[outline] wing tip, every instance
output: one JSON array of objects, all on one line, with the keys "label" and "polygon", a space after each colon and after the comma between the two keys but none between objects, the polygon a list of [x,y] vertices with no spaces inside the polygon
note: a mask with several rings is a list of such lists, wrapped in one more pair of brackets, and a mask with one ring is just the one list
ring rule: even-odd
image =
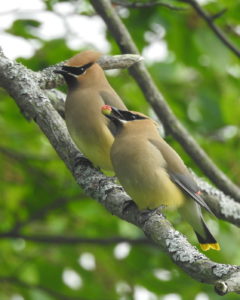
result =
[{"label": "wing tip", "polygon": [[204,244],[206,243],[202,244],[200,242],[200,246],[203,251],[207,251],[211,249],[218,251],[222,250],[221,249],[219,243],[208,243]]}]

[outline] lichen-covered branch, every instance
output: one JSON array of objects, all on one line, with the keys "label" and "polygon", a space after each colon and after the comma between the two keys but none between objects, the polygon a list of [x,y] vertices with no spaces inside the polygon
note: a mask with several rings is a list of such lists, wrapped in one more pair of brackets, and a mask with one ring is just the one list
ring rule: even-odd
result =
[{"label": "lichen-covered branch", "polygon": [[215,290],[218,294],[222,296],[225,295],[230,292],[235,292],[236,290],[236,293],[240,294],[240,282],[239,278],[240,276],[240,272],[235,272],[237,273],[233,273],[228,279],[224,281],[222,280],[217,281],[215,284]]},{"label": "lichen-covered branch", "polygon": [[[93,167],[89,161],[77,150],[70,137],[67,131],[64,121],[52,106],[49,100],[39,87],[33,73],[20,64],[8,59],[0,51],[0,84],[14,99],[22,112],[29,118],[34,120],[49,140],[58,154],[72,173],[76,180],[81,186],[87,194],[97,200],[109,210],[109,212],[141,228],[147,237],[156,244],[171,257],[171,259],[187,273],[195,279],[206,283],[213,284],[220,281],[231,288],[231,291],[239,292],[239,283],[240,279],[234,280],[239,277],[240,267],[238,266],[217,263],[210,260],[189,243],[183,235],[176,231],[160,212],[151,213],[147,216],[139,211],[134,204],[129,205],[130,198],[124,191],[121,186],[116,185],[113,178],[108,178]],[[233,282],[230,278],[234,278]]]},{"label": "lichen-covered branch", "polygon": [[58,112],[63,119],[65,119],[65,103],[66,95],[60,91],[55,89],[51,89],[49,90],[44,90],[45,95],[48,97],[56,111],[58,111]]},{"label": "lichen-covered branch", "polygon": [[[233,197],[236,201],[240,202],[240,188],[232,182],[214,163],[190,135],[177,119],[167,104],[162,94],[158,90],[146,68],[142,63],[134,64],[130,69],[130,72],[138,84],[145,96],[147,100],[152,106],[158,116],[165,127],[182,146],[189,155],[196,163],[201,170],[209,177],[214,184],[225,193]],[[108,27],[109,30],[117,42],[120,48],[123,53],[129,53],[140,54],[128,31],[112,6],[110,0],[90,0],[93,6],[97,12],[103,19]]]},{"label": "lichen-covered branch", "polygon": [[[113,56],[103,55],[98,61],[99,65],[105,70],[114,69],[121,69],[128,68],[134,64],[142,60],[143,59],[140,55],[136,54],[125,54],[123,55],[117,55]],[[62,62],[58,64],[47,68],[42,71],[37,73],[37,80],[40,88],[45,89],[52,89],[64,84],[64,80],[62,76],[57,74],[53,72],[56,68],[64,64],[64,62]]]},{"label": "lichen-covered branch", "polygon": [[229,222],[239,227],[240,227],[240,203],[234,201],[231,197],[226,195],[221,191],[217,189],[211,185],[205,180],[202,178],[197,177],[192,171],[192,174],[198,185],[200,189],[203,194],[204,199],[210,207],[211,209],[218,218]]}]

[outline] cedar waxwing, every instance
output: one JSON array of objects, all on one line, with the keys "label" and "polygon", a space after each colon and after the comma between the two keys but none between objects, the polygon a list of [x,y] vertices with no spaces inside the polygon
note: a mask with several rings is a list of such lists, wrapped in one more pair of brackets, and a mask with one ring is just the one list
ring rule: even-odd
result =
[{"label": "cedar waxwing", "polygon": [[155,209],[162,205],[172,208],[178,208],[181,214],[190,224],[193,228],[200,244],[201,248],[205,251],[210,249],[221,250],[219,245],[208,229],[202,217],[200,205],[211,212],[210,209],[201,197],[199,189],[188,170],[179,156],[160,136],[154,121],[144,115],[121,110],[106,105],[102,107],[102,113],[116,125],[115,139],[111,149],[110,155],[114,170],[121,184],[140,209]]},{"label": "cedar waxwing", "polygon": [[74,56],[66,62],[66,64],[54,72],[62,74],[68,86],[68,92],[65,105],[65,118],[67,127],[70,134],[75,143],[82,153],[96,166],[106,170],[112,170],[112,166],[110,158],[110,149],[114,139],[111,131],[114,131],[114,125],[101,114],[101,108],[105,103],[116,107],[120,109],[127,109],[121,99],[110,85],[106,78],[103,70],[97,62],[102,54],[95,51],[84,51]]}]

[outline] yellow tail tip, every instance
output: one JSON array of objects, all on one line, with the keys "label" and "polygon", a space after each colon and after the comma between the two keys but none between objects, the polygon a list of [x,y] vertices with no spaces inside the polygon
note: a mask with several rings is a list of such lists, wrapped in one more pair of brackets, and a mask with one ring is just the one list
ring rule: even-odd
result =
[{"label": "yellow tail tip", "polygon": [[203,251],[207,251],[211,249],[219,251],[220,249],[221,251],[220,245],[217,243],[213,243],[215,244],[200,244],[200,246]]}]

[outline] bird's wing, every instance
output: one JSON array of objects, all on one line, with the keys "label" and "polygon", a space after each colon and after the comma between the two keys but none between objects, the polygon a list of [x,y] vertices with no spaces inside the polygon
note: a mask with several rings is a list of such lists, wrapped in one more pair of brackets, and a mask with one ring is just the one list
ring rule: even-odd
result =
[{"label": "bird's wing", "polygon": [[200,195],[200,191],[198,187],[196,188],[198,189],[192,188],[196,186],[197,186],[195,182],[191,177],[191,175],[189,176],[186,175],[169,172],[168,173],[172,181],[176,184],[189,196],[194,200],[201,206],[206,209],[206,210],[212,214],[214,214],[213,213],[209,207]]},{"label": "bird's wing", "polygon": [[103,100],[105,104],[115,107],[118,109],[127,110],[127,109],[120,97],[117,94],[113,89],[108,90],[110,91],[103,90],[99,92],[101,97]]},{"label": "bird's wing", "polygon": [[209,207],[205,202],[200,195],[200,191],[199,188],[189,172],[187,168],[184,164],[182,160],[176,152],[163,140],[153,139],[148,139],[160,152],[166,162],[166,166],[165,167],[168,174],[170,178],[185,194],[189,196],[205,209],[212,214],[214,214]]}]

